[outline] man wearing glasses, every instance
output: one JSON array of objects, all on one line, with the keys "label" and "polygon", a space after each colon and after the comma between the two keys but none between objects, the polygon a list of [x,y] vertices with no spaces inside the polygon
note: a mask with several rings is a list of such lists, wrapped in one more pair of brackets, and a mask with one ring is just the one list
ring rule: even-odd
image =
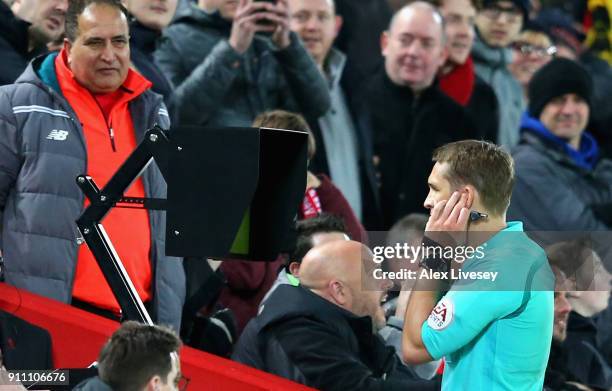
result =
[{"label": "man wearing glasses", "polygon": [[510,46],[520,32],[529,10],[529,1],[525,0],[504,1],[484,0],[482,9],[478,13],[476,18],[477,36],[472,51],[477,75],[490,84],[497,96],[500,109],[500,123],[497,142],[509,149],[518,143],[520,118],[522,110],[522,91],[520,85],[514,78],[508,68],[512,58],[512,52]]},{"label": "man wearing glasses", "polygon": [[520,34],[512,45],[513,55],[513,59],[511,64],[509,64],[509,70],[521,86],[523,93],[523,108],[526,109],[528,102],[528,85],[534,74],[541,68],[553,59],[556,54],[557,49],[552,43],[551,38],[542,30],[535,26],[527,26]]}]

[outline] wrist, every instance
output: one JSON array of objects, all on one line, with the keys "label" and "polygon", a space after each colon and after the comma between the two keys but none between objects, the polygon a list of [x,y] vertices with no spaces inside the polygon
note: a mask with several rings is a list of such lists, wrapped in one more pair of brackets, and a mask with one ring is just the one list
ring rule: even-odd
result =
[{"label": "wrist", "polygon": [[444,256],[444,247],[437,242],[426,236],[423,236],[423,245],[427,250],[419,263],[420,268],[422,268],[436,272],[442,272],[446,273],[450,270],[450,266],[452,259],[448,258]]},{"label": "wrist", "polygon": [[274,43],[277,49],[281,51],[287,49],[291,46],[292,41],[290,32],[282,32],[275,36]]},{"label": "wrist", "polygon": [[228,41],[228,42],[230,46],[236,53],[241,55],[245,53],[248,48],[247,46],[241,43],[236,39],[232,36],[231,36]]}]

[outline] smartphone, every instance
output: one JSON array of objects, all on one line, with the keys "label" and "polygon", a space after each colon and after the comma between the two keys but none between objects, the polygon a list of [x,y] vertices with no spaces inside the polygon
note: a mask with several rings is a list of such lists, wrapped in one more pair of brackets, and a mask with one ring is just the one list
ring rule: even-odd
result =
[{"label": "smartphone", "polygon": [[[257,23],[260,25],[265,26],[273,26],[274,24],[274,22],[266,20],[263,20]],[[276,4],[276,0],[255,0],[255,2],[267,2],[269,3]],[[260,32],[258,33],[265,34],[272,34],[272,32]]]}]

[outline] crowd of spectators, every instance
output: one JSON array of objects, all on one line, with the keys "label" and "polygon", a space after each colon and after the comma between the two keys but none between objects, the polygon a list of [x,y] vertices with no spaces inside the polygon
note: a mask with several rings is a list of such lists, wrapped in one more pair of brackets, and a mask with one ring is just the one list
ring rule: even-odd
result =
[{"label": "crowd of spectators", "polygon": [[[520,221],[545,250],[557,280],[552,345],[545,383],[546,390],[612,390],[612,306],[610,297],[612,260],[612,129],[611,6],[596,1],[474,0],[1,0],[0,11],[0,281],[118,320],[121,309],[74,223],[88,203],[73,179],[87,172],[102,188],[151,126],[264,127],[307,132],[309,137],[307,182],[297,214],[297,242],[293,252],[278,255],[275,261],[182,259],[165,255],[165,214],[160,211],[112,210],[104,224],[142,301],[156,323],[170,326],[187,344],[323,390],[439,389],[445,358],[412,365],[402,359],[402,331],[411,289],[402,280],[365,290],[361,269],[372,231],[389,231],[389,243],[420,244],[427,221],[425,205],[434,150],[446,144],[465,139],[485,140],[503,147],[514,159],[515,181],[507,218]],[[136,383],[164,386],[181,378],[176,356],[180,343],[171,330],[143,329],[128,324],[102,351],[100,377],[91,381],[113,385],[129,375],[110,376],[107,362],[121,340],[145,346],[149,342],[131,339],[136,332],[166,341],[161,371],[143,372]],[[165,198],[167,189],[159,169],[150,165],[125,196]],[[205,300],[191,302],[193,287],[208,289]]]}]

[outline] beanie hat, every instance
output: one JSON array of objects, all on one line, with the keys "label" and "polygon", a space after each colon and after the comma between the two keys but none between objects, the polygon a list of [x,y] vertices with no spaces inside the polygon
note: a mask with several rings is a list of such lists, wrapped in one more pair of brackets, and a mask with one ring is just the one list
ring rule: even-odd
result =
[{"label": "beanie hat", "polygon": [[[522,11],[524,17],[524,21],[525,23],[528,19],[529,12],[531,7],[530,4],[530,0],[511,0],[512,3]],[[491,4],[496,3],[504,0],[483,0],[482,3],[482,7],[486,7]]]},{"label": "beanie hat", "polygon": [[528,90],[529,103],[528,110],[530,115],[538,120],[541,113],[545,106],[553,99],[566,94],[572,93],[581,97],[591,106],[592,93],[593,89],[593,82],[591,77],[583,67],[576,62],[565,58],[556,58],[545,65],[536,72],[529,83]]}]

